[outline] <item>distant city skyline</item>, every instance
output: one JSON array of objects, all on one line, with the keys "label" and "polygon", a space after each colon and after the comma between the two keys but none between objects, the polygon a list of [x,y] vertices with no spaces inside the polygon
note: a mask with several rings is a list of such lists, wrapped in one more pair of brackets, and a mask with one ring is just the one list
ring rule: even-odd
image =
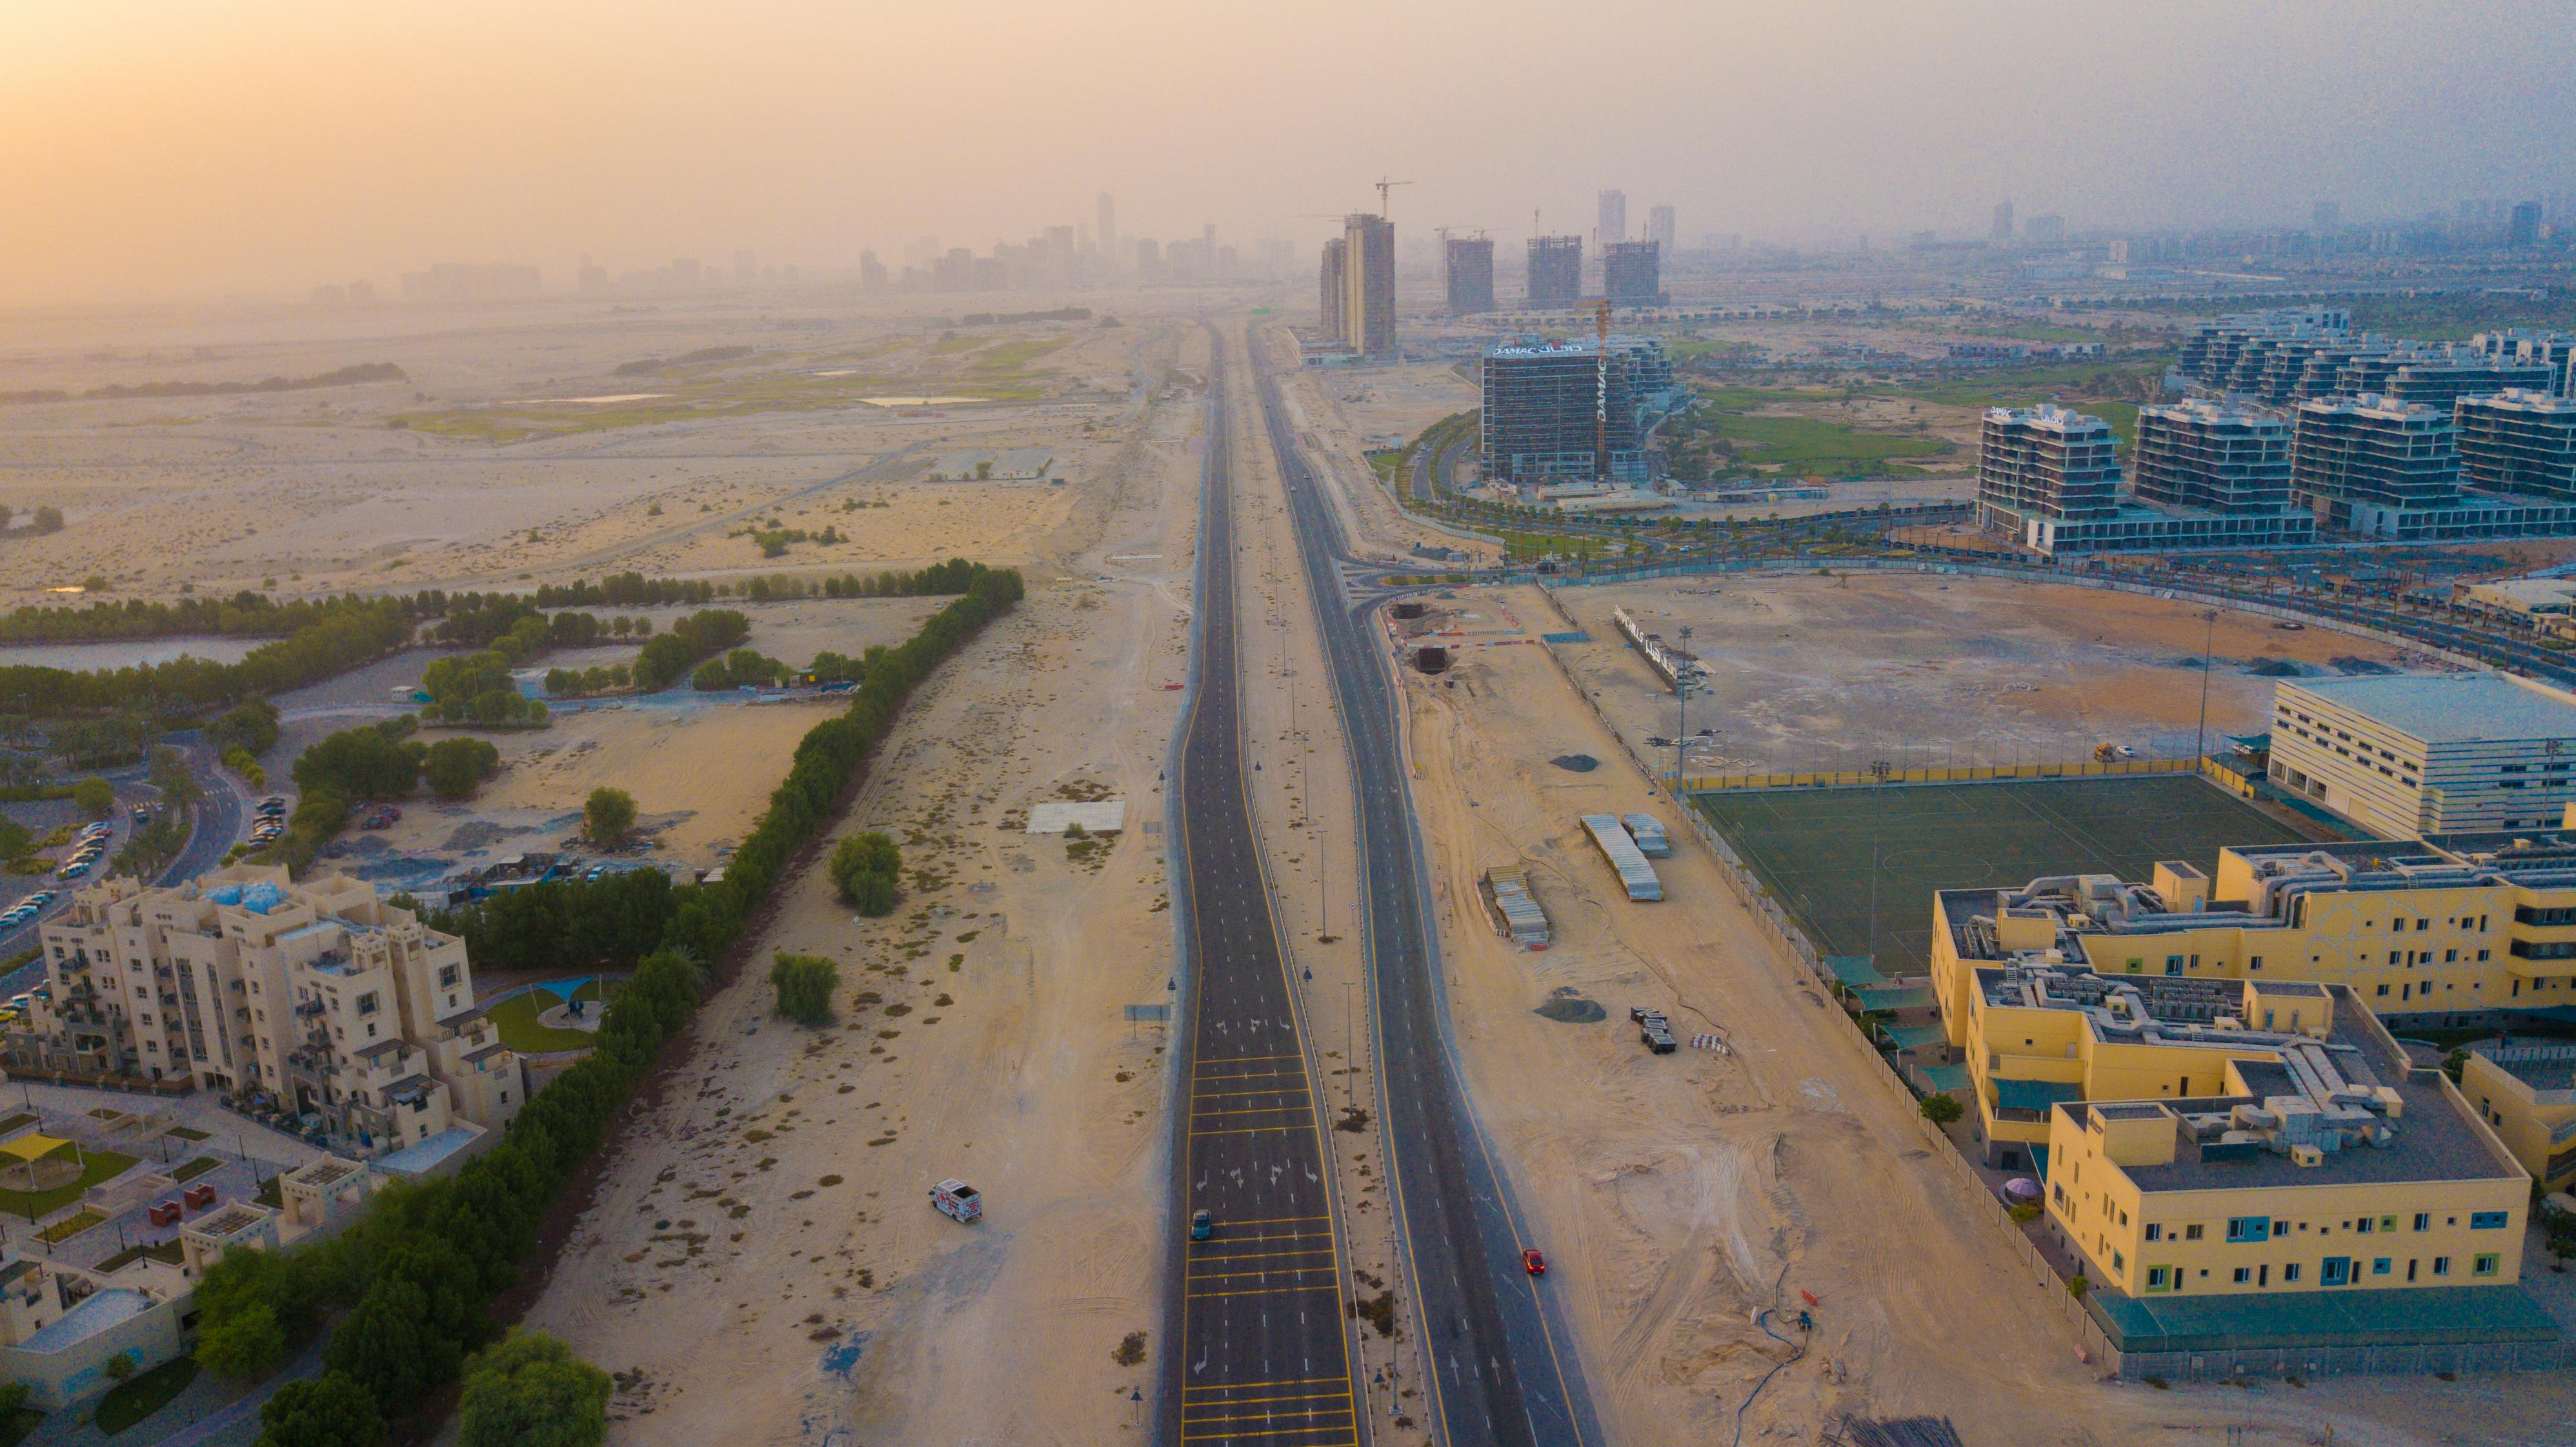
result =
[{"label": "distant city skyline", "polygon": [[[1371,7],[1331,0],[1289,11],[1218,15],[1131,0],[1077,13],[988,0],[966,19],[785,1],[749,16],[686,5],[647,11],[572,0],[532,19],[493,0],[463,0],[426,28],[402,13],[281,0],[255,9],[16,7],[0,13],[0,153],[11,156],[11,206],[0,209],[0,305],[302,291],[365,277],[381,288],[434,263],[533,265],[568,286],[583,252],[613,272],[693,257],[728,271],[741,250],[783,270],[854,271],[865,249],[894,264],[906,239],[935,234],[982,252],[1058,225],[1112,232],[1131,263],[1137,239],[1287,240],[1309,255],[1339,213],[1377,210],[1376,178],[1407,179],[1387,209],[1406,244],[1442,225],[1520,238],[1595,231],[1603,191],[1677,209],[1683,249],[1714,233],[1797,247],[1848,246],[1859,234],[1984,236],[1998,200],[2083,231],[2307,225],[2324,199],[2347,226],[2453,210],[2463,198],[2514,204],[2576,189],[2576,166],[2534,139],[2570,131],[2576,35],[2520,6],[2462,3],[2424,14],[2310,3],[2171,6],[2146,45],[2130,11],[2077,5],[1863,6],[1867,17],[1613,0],[1593,23],[1657,41],[1611,58],[1553,57],[1544,100],[1512,100],[1489,81],[1531,67],[1528,37],[1554,13],[1507,0],[1463,24],[1443,7]],[[1359,109],[1344,105],[1352,53],[1444,60]],[[2023,28],[2050,38],[2054,64],[2033,68],[1996,36]],[[1711,54],[1731,56],[1727,85],[1704,84]]]}]

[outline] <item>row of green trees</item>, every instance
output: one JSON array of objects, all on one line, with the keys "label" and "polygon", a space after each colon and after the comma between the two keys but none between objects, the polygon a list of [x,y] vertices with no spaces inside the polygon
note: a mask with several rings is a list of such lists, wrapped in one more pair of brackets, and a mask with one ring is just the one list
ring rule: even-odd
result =
[{"label": "row of green trees", "polygon": [[743,641],[749,635],[748,619],[740,612],[727,609],[707,609],[679,619],[669,632],[648,641],[630,668],[633,683],[638,693],[654,693],[685,677],[700,660]]},{"label": "row of green trees", "polygon": [[31,665],[0,666],[0,712],[50,716],[135,710],[192,713],[325,680],[408,645],[415,623],[409,599],[344,599],[314,622],[275,642],[254,650],[238,663],[224,664],[189,657],[108,671],[81,672]]},{"label": "row of green trees", "polygon": [[608,575],[595,585],[583,579],[567,585],[541,585],[534,594],[535,605],[546,608],[600,606],[619,607],[667,605],[705,605],[719,595],[719,585],[703,580],[648,578],[640,572],[631,571]]},{"label": "row of green trees", "polygon": [[[497,1145],[447,1179],[390,1186],[372,1199],[365,1217],[336,1238],[283,1252],[237,1250],[209,1269],[198,1286],[201,1361],[228,1376],[253,1380],[282,1366],[295,1341],[320,1329],[327,1311],[346,1309],[325,1347],[325,1376],[295,1399],[300,1421],[307,1397],[326,1392],[343,1420],[395,1421],[420,1411],[495,1335],[487,1310],[492,1298],[518,1280],[537,1243],[537,1226],[603,1140],[669,1039],[688,1025],[706,978],[699,962],[719,959],[738,940],[792,858],[830,820],[870,747],[886,732],[907,694],[939,663],[1022,596],[1018,574],[996,571],[927,621],[917,636],[885,654],[843,714],[815,726],[798,745],[792,767],[719,883],[674,888],[659,940],[605,1014],[594,1050],[532,1097]],[[509,1414],[468,1387],[459,1425],[469,1447],[498,1442],[592,1441],[603,1394],[577,1394],[547,1414]],[[529,945],[483,936],[483,963],[500,964]],[[273,1423],[263,1440],[270,1447],[373,1438],[298,1438]],[[619,876],[620,887],[649,892],[649,873]],[[486,1419],[519,1436],[482,1436]],[[569,1416],[579,1436],[553,1436]],[[506,917],[485,906],[484,925]]]},{"label": "row of green trees", "polygon": [[346,608],[347,600],[334,598],[280,602],[260,592],[245,590],[226,598],[185,596],[170,602],[130,599],[115,602],[99,601],[76,607],[21,606],[0,617],[0,643],[83,642],[182,636],[286,636]]},{"label": "row of green trees", "polygon": [[522,695],[511,672],[511,660],[499,650],[435,659],[425,668],[421,688],[431,696],[422,709],[422,716],[434,722],[513,726],[544,723],[548,711],[544,702]]},{"label": "row of green trees", "polygon": [[692,688],[701,691],[717,691],[745,687],[767,687],[777,685],[790,671],[784,664],[748,648],[734,648],[721,658],[710,659],[701,664],[690,674]]},{"label": "row of green trees", "polygon": [[866,575],[851,573],[815,578],[786,574],[753,576],[739,584],[739,595],[754,602],[806,597],[853,598],[952,596],[969,592],[975,580],[990,570],[986,565],[956,558],[917,570],[888,570]]},{"label": "row of green trees", "polygon": [[[607,875],[596,881],[552,880],[496,894],[461,908],[422,910],[427,926],[462,938],[475,967],[483,971],[627,970],[662,944],[677,907],[677,891],[660,869],[640,869]],[[415,909],[418,904],[397,897],[396,902]]]}]

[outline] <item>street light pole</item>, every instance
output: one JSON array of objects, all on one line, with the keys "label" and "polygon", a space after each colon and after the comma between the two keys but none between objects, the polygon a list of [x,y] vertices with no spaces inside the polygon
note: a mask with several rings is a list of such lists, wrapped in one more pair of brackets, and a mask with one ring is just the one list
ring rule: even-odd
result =
[{"label": "street light pole", "polygon": [[1681,666],[1688,660],[1692,627],[1685,623],[1679,629],[1681,657],[1676,659],[1674,674],[1679,713],[1675,741],[1675,765],[1673,791],[1676,801],[1680,798],[1687,747],[1687,704],[1688,682]]},{"label": "street light pole", "polygon": [[2205,627],[2204,651],[2202,659],[2202,686],[2193,760],[2195,772],[2200,768],[2200,759],[2204,756],[2206,715],[2209,689],[2209,673],[2215,620],[2219,615],[2215,608],[2203,612]]}]

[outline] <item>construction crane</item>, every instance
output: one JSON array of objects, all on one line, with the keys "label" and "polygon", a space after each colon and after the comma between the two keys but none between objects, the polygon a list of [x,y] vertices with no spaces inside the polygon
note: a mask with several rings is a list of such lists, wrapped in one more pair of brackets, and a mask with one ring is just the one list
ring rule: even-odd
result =
[{"label": "construction crane", "polygon": [[1607,483],[1612,477],[1607,439],[1607,405],[1609,365],[1607,345],[1612,304],[1605,298],[1589,303],[1596,320],[1596,478]]},{"label": "construction crane", "polygon": [[1396,186],[1416,184],[1410,180],[1400,181],[1383,177],[1373,184],[1380,194],[1381,200],[1381,210],[1379,214],[1383,218],[1389,214],[1389,191]]}]

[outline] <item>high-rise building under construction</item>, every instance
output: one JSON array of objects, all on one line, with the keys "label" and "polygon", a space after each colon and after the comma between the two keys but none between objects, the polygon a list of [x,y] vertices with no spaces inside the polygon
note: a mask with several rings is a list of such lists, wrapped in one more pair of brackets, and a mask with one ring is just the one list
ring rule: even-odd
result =
[{"label": "high-rise building under construction", "polygon": [[1649,241],[1607,243],[1603,253],[1604,297],[1613,304],[1651,305],[1661,301],[1658,243]]},{"label": "high-rise building under construction", "polygon": [[1323,243],[1319,267],[1319,330],[1330,342],[1346,341],[1343,330],[1347,311],[1346,297],[1348,276],[1345,238],[1335,237]]},{"label": "high-rise building under construction", "polygon": [[1388,355],[1395,351],[1395,249],[1393,224],[1377,214],[1353,213],[1346,216],[1343,243],[1344,274],[1342,343],[1369,357]]},{"label": "high-rise building under construction", "polygon": [[1570,305],[1580,299],[1582,274],[1582,239],[1578,236],[1534,236],[1528,243],[1528,276],[1526,299],[1533,306]]},{"label": "high-rise building under construction", "polygon": [[1452,315],[1468,315],[1496,310],[1493,280],[1493,242],[1486,237],[1471,238],[1445,238],[1443,250],[1443,270],[1448,312]]}]

